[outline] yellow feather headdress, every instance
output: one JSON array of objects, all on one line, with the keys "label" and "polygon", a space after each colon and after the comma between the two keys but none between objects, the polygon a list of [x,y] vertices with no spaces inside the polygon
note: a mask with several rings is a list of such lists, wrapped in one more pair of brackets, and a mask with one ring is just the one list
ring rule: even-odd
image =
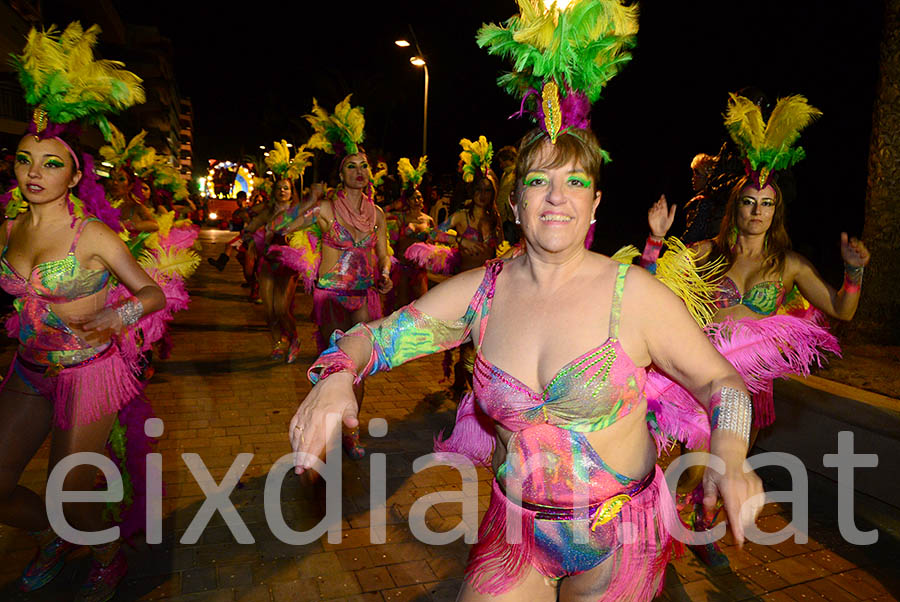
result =
[{"label": "yellow feather headdress", "polygon": [[352,107],[350,103],[351,95],[347,95],[335,108],[334,113],[330,115],[318,105],[317,101],[314,97],[312,113],[304,116],[313,128],[314,133],[305,146],[314,149],[319,149],[331,154],[344,154],[351,155],[359,152],[359,148],[365,136],[364,131],[365,120],[362,107]]},{"label": "yellow feather headdress", "polygon": [[427,156],[422,156],[419,160],[417,167],[414,167],[409,159],[405,157],[401,158],[398,162],[398,173],[401,179],[402,184],[402,188],[405,194],[409,194],[413,190],[417,189],[421,182],[423,177],[427,170]]},{"label": "yellow feather headdress", "polygon": [[746,172],[758,189],[764,188],[774,172],[790,167],[805,157],[804,148],[794,145],[798,140],[800,131],[821,115],[821,111],[810,105],[805,97],[797,95],[779,99],[767,122],[763,118],[760,107],[748,98],[731,93],[725,117],[725,126],[743,156]]},{"label": "yellow feather headdress", "polygon": [[273,142],[273,148],[265,158],[266,165],[271,169],[276,179],[287,179],[294,180],[301,179],[306,168],[310,164],[313,153],[306,150],[308,145],[305,144],[300,146],[292,158],[290,154],[290,148],[285,140]]},{"label": "yellow feather headdress", "polygon": [[16,70],[28,104],[34,108],[28,132],[44,137],[58,136],[62,125],[82,120],[97,125],[107,140],[112,131],[105,115],[117,113],[135,104],[144,102],[145,97],[140,78],[123,68],[124,64],[118,61],[94,59],[93,48],[97,43],[101,28],[95,25],[86,30],[77,22],[73,22],[61,33],[53,26],[43,32],[33,28],[29,33],[23,54],[12,56],[10,62]]},{"label": "yellow feather headdress", "polygon": [[473,182],[476,171],[486,176],[490,170],[490,166],[493,155],[493,150],[492,145],[483,134],[474,142],[466,138],[460,139],[460,144],[463,150],[460,153],[460,158],[463,163],[462,167],[463,179],[466,182]]}]

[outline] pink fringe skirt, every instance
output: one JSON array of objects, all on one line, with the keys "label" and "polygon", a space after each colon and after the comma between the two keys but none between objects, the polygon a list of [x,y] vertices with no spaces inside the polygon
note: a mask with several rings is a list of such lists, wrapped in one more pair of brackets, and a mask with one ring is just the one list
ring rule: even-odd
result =
[{"label": "pink fringe skirt", "polygon": [[29,362],[16,355],[12,367],[26,384],[39,394],[52,402],[54,409],[54,426],[63,429],[69,429],[77,425],[89,424],[105,416],[115,413],[141,394],[141,386],[132,369],[126,362],[115,343],[89,359],[78,364],[64,367],[57,373],[52,373],[54,368]]},{"label": "pink fringe skirt", "polygon": [[[349,290],[329,289],[316,287],[313,291],[313,301],[312,320],[316,325],[331,324],[338,327],[350,324],[351,314],[365,306],[368,310],[370,320],[380,319],[383,315],[380,295],[374,287],[357,290]],[[328,342],[321,337],[321,333],[316,329],[315,335],[319,354],[328,347]]]},{"label": "pink fringe skirt", "polygon": [[[495,480],[489,507],[479,527],[478,542],[471,550],[465,578],[477,592],[487,595],[500,595],[512,589],[525,575],[529,567],[533,567],[544,576],[555,579],[587,571],[606,561],[613,563],[611,580],[600,601],[650,601],[663,590],[666,566],[671,556],[683,548],[670,535],[670,527],[680,524],[672,495],[668,489],[661,469],[656,465],[652,482],[623,506],[618,514],[600,527],[601,533],[594,533],[589,526],[585,527],[592,541],[595,537],[605,540],[599,544],[561,540],[556,534],[569,532],[573,529],[565,524],[589,519],[550,521],[536,518],[536,512],[521,507],[508,499]],[[521,534],[519,538],[507,537],[508,518],[522,523]],[[605,555],[596,551],[605,547]]]}]

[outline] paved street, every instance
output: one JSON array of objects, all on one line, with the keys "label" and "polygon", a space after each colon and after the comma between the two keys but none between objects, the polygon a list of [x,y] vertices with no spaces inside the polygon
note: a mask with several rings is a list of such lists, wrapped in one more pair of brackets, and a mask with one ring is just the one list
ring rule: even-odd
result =
[{"label": "paved street", "polygon": [[[130,572],[116,600],[152,600],[267,601],[272,600],[453,601],[460,586],[467,548],[462,541],[430,547],[413,538],[408,519],[413,503],[427,494],[461,488],[457,470],[437,466],[413,474],[412,461],[431,451],[433,435],[452,426],[455,409],[442,382],[441,357],[430,357],[368,380],[362,424],[375,417],[386,418],[389,430],[384,438],[363,437],[368,451],[386,453],[386,543],[370,544],[369,521],[370,459],[343,462],[343,541],[334,545],[324,536],[307,545],[295,546],[278,541],[266,524],[263,493],[268,471],[289,449],[286,429],[297,403],[310,388],[304,372],[314,357],[309,296],[298,295],[297,308],[304,351],[295,366],[268,360],[270,347],[260,307],[248,303],[238,265],[233,260],[221,275],[204,261],[190,282],[191,308],[177,317],[172,329],[174,350],[170,359],[161,361],[146,393],[166,427],[157,449],[162,453],[165,485],[163,543],[151,546],[139,541],[128,551]],[[833,499],[813,507],[809,541],[801,545],[790,540],[768,547],[750,543],[742,549],[726,546],[732,570],[713,575],[689,554],[669,566],[664,600],[895,600],[900,594],[896,540],[883,534],[876,546],[856,547],[846,544],[836,528]],[[254,543],[239,544],[217,512],[196,544],[179,543],[205,498],[181,454],[197,453],[217,483],[221,481],[238,454],[254,454],[231,498]],[[0,527],[0,599],[67,600],[86,573],[89,562],[86,552],[74,557],[61,575],[43,591],[26,596],[15,591],[15,581],[35,549],[24,532]],[[289,527],[302,531],[315,525],[324,514],[322,488],[288,474],[281,491],[281,511]],[[449,530],[460,522],[461,505],[446,501],[431,507],[424,522],[435,531]],[[44,486],[48,448],[46,444],[23,476],[22,483],[41,491]],[[762,529],[773,532],[788,523],[790,513],[772,503],[761,521]],[[217,256],[230,233],[203,231],[204,257]],[[488,472],[480,472],[478,510],[485,510],[490,489]],[[7,366],[13,347],[7,343],[0,363]]]}]

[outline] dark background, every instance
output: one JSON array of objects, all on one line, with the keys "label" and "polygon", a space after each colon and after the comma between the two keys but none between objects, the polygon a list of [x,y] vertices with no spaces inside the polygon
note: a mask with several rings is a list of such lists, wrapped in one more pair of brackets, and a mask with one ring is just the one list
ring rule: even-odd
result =
[{"label": "dark background", "polygon": [[[649,0],[641,3],[640,31],[633,61],[606,89],[593,111],[593,127],[614,160],[603,171],[603,201],[598,216],[598,249],[607,253],[626,243],[641,244],[646,233],[646,209],[662,193],[681,205],[691,196],[689,161],[698,152],[716,153],[725,137],[722,119],[728,92],[750,85],[763,89],[772,99],[800,92],[825,114],[800,137],[809,157],[795,169],[798,196],[788,211],[789,229],[796,249],[809,257],[836,285],[840,277],[839,232],[861,233],[863,221],[867,158],[884,5],[879,0],[863,0],[852,5],[811,0],[775,0],[755,2]],[[123,0],[115,3],[127,23],[157,25],[176,45],[175,67],[181,94],[194,100],[195,169],[202,170],[207,158],[237,159],[283,137],[297,144],[310,135],[301,116],[309,111],[313,95],[329,110],[350,91],[353,104],[365,106],[369,154],[387,154],[393,167],[400,156],[418,157],[421,150],[423,74],[407,62],[412,53],[393,44],[397,37],[411,38],[406,24],[412,24],[430,67],[428,147],[431,171],[448,174],[455,170],[460,138],[485,134],[496,149],[515,142],[531,125],[521,120],[506,120],[519,104],[494,85],[497,76],[508,64],[476,47],[473,35],[482,23],[503,21],[518,10],[512,0],[453,3],[447,1],[374,3],[243,3],[228,11],[213,3],[174,2],[138,3]]]}]

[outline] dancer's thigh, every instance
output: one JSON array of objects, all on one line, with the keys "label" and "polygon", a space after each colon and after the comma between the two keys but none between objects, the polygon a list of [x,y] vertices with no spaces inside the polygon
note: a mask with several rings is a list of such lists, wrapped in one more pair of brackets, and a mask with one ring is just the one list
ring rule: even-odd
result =
[{"label": "dancer's thigh", "polygon": [[478,593],[468,582],[464,582],[463,586],[458,595],[457,602],[554,602],[557,598],[557,587],[555,583],[542,575],[532,567],[513,589],[501,595],[490,595]]}]

